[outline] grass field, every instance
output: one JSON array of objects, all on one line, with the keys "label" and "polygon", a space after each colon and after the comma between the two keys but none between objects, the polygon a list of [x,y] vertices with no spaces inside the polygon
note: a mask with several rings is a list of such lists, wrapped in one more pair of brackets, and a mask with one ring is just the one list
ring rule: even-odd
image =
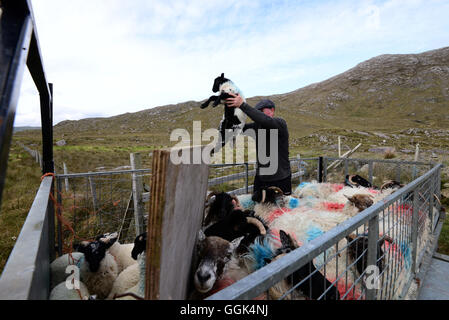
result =
[{"label": "grass field", "polygon": [[17,145],[13,145],[10,150],[7,174],[2,199],[0,214],[0,273],[1,273],[23,225],[40,184],[41,171],[39,166],[31,156]]}]

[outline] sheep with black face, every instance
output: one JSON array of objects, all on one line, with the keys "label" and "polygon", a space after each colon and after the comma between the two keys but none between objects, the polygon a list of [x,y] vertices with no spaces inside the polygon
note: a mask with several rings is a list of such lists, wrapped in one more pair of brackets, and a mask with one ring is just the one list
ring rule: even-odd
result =
[{"label": "sheep with black face", "polygon": [[[270,290],[270,296],[277,298],[281,297],[283,292],[279,292],[279,289],[293,286],[305,279],[308,279],[295,288],[302,294],[311,299],[317,299],[319,298],[327,300],[339,300],[340,298],[337,288],[329,281],[317,270],[312,261],[311,261],[294,272],[285,280],[286,282],[277,285]],[[281,229],[280,232],[280,238],[282,246],[275,251],[273,260],[267,260],[267,263],[279,259],[285,255],[298,248],[298,246],[292,237]]]},{"label": "sheep with black face", "polygon": [[242,236],[243,238],[235,252],[239,255],[247,251],[248,246],[254,242],[257,237],[264,237],[267,233],[267,228],[261,220],[254,216],[254,212],[250,210],[243,211],[238,209],[232,211],[229,215],[206,228],[204,232],[207,237],[212,236],[217,236],[229,241],[233,240]]},{"label": "sheep with black face", "polygon": [[[242,132],[246,119],[246,114],[238,108],[231,108],[225,107],[224,114],[219,126],[220,139],[211,151],[211,155],[218,151],[230,140],[232,141],[235,137]],[[212,89],[213,92],[219,92],[219,95],[211,95],[208,100],[201,104],[201,109],[206,108],[213,100],[213,107],[214,107],[221,103],[224,104],[225,99],[232,97],[229,93],[238,94],[246,101],[239,88],[230,80],[224,77],[224,73],[215,79]]]}]

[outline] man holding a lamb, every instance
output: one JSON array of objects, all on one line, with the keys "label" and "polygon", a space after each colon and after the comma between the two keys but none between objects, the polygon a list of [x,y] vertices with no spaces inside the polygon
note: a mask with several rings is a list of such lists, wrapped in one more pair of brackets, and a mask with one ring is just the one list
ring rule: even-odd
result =
[{"label": "man holding a lamb", "polygon": [[[231,97],[226,99],[226,107],[235,108],[239,108],[255,122],[245,124],[243,130],[243,134],[247,135],[252,132],[256,141],[257,159],[257,167],[254,182],[254,192],[270,186],[274,186],[278,187],[287,195],[291,194],[291,172],[289,158],[289,135],[286,121],[278,117],[274,117],[275,111],[275,105],[271,100],[265,99],[261,100],[254,108],[247,104],[239,94],[234,94],[230,93]],[[274,167],[274,170],[267,170]]]}]

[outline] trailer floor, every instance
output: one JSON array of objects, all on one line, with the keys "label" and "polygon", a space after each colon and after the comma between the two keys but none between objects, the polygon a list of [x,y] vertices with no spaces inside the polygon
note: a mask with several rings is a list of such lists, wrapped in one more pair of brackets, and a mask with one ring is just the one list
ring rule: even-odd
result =
[{"label": "trailer floor", "polygon": [[423,282],[419,293],[418,300],[449,300],[449,256],[435,253],[431,261],[430,265]]}]

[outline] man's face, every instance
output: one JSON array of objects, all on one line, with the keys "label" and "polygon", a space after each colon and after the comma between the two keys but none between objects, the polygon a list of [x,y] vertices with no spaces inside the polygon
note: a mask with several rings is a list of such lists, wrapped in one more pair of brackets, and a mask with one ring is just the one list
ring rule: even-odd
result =
[{"label": "man's face", "polygon": [[273,108],[265,108],[261,110],[263,111],[262,112],[266,115],[270,117],[273,117],[274,115],[275,109]]}]

